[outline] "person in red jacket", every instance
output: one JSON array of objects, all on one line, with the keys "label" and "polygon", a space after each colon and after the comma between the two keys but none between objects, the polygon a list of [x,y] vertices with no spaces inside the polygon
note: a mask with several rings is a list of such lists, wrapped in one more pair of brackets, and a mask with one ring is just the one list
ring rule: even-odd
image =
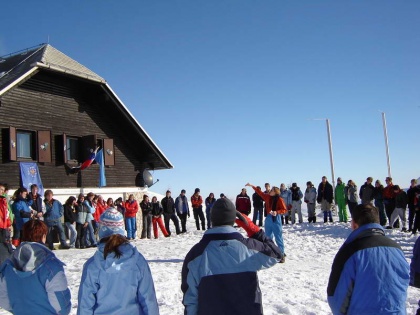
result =
[{"label": "person in red jacket", "polygon": [[273,186],[268,194],[263,192],[255,186],[249,183],[244,186],[248,186],[252,187],[257,194],[262,197],[266,204],[266,217],[264,226],[266,235],[272,239],[274,238],[283,255],[282,259],[280,260],[281,264],[285,262],[285,258],[284,243],[282,235],[282,228],[281,215],[287,213],[287,209],[285,203],[283,199],[280,195],[280,188]]},{"label": "person in red jacket", "polygon": [[250,214],[251,210],[251,203],[250,198],[247,194],[247,192],[245,188],[242,188],[241,193],[238,195],[237,196],[235,205],[237,210],[242,214],[247,216]]},{"label": "person in red jacket", "polygon": [[134,195],[130,194],[128,199],[125,203],[125,223],[127,234],[127,239],[132,240],[136,238],[136,233],[137,229],[136,224],[136,216],[139,209],[139,207],[138,202],[134,199]]},{"label": "person in red jacket", "polygon": [[105,212],[105,211],[108,207],[108,206],[105,202],[105,201],[102,196],[103,195],[98,195],[96,206],[96,210],[94,214],[94,218],[96,222],[99,222],[100,218],[100,215]]},{"label": "person in red jacket", "polygon": [[9,216],[8,204],[5,193],[6,185],[4,184],[0,184],[0,264],[8,258],[12,254],[12,249],[10,243],[10,230],[11,222]]},{"label": "person in red jacket", "polygon": [[[391,220],[391,216],[395,208],[395,198],[394,185],[391,177],[386,177],[386,186],[383,190],[383,196],[385,208],[385,210],[389,223]],[[399,219],[394,223],[393,227],[395,228],[399,228]]]},{"label": "person in red jacket", "polygon": [[195,192],[191,197],[191,200],[193,211],[194,218],[196,223],[197,230],[200,230],[200,222],[201,220],[201,225],[203,232],[206,228],[205,227],[205,219],[202,207],[203,200],[200,194],[200,189],[196,187]]}]

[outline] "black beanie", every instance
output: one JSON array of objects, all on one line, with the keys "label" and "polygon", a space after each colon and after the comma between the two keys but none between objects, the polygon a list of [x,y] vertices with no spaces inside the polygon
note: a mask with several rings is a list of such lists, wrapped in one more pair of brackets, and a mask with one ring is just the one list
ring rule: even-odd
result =
[{"label": "black beanie", "polygon": [[217,226],[228,225],[232,226],[234,224],[236,217],[236,209],[234,205],[229,199],[225,198],[219,198],[215,203],[211,210],[211,221],[213,226]]}]

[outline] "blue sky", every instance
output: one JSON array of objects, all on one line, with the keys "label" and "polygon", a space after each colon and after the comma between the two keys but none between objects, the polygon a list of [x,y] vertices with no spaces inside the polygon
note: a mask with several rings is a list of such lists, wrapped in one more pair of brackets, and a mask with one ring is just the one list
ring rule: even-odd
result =
[{"label": "blue sky", "polygon": [[331,176],[325,121],[313,121],[312,118],[330,118],[336,175],[346,180],[353,179],[360,187],[368,175],[383,180],[388,175],[380,110],[387,116],[393,182],[407,187],[411,178],[418,178],[420,95],[420,1],[373,0],[369,1],[269,1],[230,0],[176,1],[41,1],[8,1],[2,4],[4,28],[0,33],[0,56],[47,41],[55,47],[105,78],[113,89],[174,165],[174,170],[156,171],[153,175],[161,180],[152,189],[162,194],[168,187],[176,196],[183,187],[190,195],[196,187],[200,187],[203,195],[224,193],[233,198],[248,181],[258,185],[297,182],[302,188],[309,179],[317,185],[323,175]]}]

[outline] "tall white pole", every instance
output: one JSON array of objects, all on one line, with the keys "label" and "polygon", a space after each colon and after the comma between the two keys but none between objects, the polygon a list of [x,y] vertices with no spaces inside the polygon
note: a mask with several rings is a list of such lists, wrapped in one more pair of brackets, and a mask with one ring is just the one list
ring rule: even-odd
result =
[{"label": "tall white pole", "polygon": [[329,147],[330,160],[332,179],[333,191],[335,191],[335,181],[334,164],[333,153],[332,144],[330,127],[330,123],[329,119],[326,119],[327,130]]},{"label": "tall white pole", "polygon": [[382,112],[382,117],[384,134],[386,150],[387,163],[388,171],[388,176],[391,177],[391,169],[390,162],[389,149],[388,138],[386,121],[385,114],[386,113]]}]

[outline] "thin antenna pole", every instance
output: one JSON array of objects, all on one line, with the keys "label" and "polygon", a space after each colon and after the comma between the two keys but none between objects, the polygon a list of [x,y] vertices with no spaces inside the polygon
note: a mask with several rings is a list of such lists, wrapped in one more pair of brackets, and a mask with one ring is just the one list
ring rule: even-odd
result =
[{"label": "thin antenna pole", "polygon": [[382,117],[384,134],[386,151],[387,162],[388,172],[388,176],[391,177],[391,169],[389,152],[389,148],[388,137],[386,121],[385,113],[383,111],[382,113]]},{"label": "thin antenna pole", "polygon": [[326,119],[327,130],[329,147],[330,160],[332,179],[333,191],[335,191],[335,180],[334,163],[333,154],[332,143],[330,127],[330,120],[328,119]]},{"label": "thin antenna pole", "polygon": [[50,35],[48,35],[47,38],[47,44],[49,44],[50,40]]}]

